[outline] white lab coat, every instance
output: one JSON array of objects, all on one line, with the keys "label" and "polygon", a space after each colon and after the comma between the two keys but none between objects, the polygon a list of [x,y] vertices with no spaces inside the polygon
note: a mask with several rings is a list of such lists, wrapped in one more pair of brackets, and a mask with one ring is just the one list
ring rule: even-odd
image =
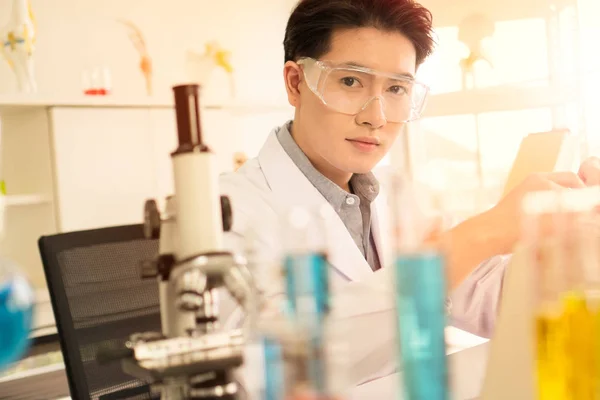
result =
[{"label": "white lab coat", "polygon": [[[350,350],[347,377],[353,384],[360,384],[392,373],[395,369],[395,328],[392,284],[393,280],[392,269],[385,266],[389,264],[389,254],[385,254],[385,218],[378,218],[378,209],[385,196],[380,195],[372,206],[372,225],[374,241],[384,267],[377,272],[373,272],[340,218],[335,213],[330,220],[331,239],[329,245],[328,256],[333,268],[331,272],[332,290],[332,318],[346,332],[345,339]],[[254,273],[266,296],[274,301],[283,295],[283,286],[277,277],[278,267],[272,263],[279,256],[277,252],[280,247],[280,218],[291,206],[300,205],[308,207],[327,205],[327,201],[296,166],[279,143],[275,129],[269,136],[257,158],[250,160],[235,173],[225,174],[220,179],[221,192],[229,196],[233,207],[233,227],[231,232],[226,234],[226,243],[232,250],[245,251],[244,235],[252,231],[259,244],[259,253],[266,263]],[[452,294],[452,323],[458,327],[481,336],[489,336],[493,327],[506,261],[502,257],[483,264]]]}]

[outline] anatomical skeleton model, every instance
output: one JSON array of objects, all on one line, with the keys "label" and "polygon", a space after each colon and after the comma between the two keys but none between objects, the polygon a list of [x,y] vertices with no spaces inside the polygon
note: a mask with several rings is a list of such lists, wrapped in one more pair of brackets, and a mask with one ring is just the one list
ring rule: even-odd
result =
[{"label": "anatomical skeleton model", "polygon": [[18,87],[20,92],[29,93],[34,93],[38,90],[34,74],[34,68],[33,55],[35,47],[36,35],[36,25],[35,20],[29,0],[13,0],[11,17],[8,22],[0,31],[0,51],[5,57],[16,76]]}]

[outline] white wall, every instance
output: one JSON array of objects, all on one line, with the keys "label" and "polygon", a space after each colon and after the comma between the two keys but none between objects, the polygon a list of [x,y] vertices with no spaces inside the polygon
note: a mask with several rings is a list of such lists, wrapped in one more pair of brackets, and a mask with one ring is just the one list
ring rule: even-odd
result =
[{"label": "white wall", "polygon": [[[35,58],[39,95],[45,99],[76,100],[82,91],[81,73],[87,67],[103,64],[111,69],[115,97],[139,98],[145,95],[145,83],[138,67],[139,57],[127,35],[127,30],[116,19],[130,19],[143,30],[153,60],[155,97],[168,101],[172,99],[171,86],[185,82],[185,54],[188,49],[204,52],[204,43],[215,40],[231,52],[237,91],[237,99],[227,99],[229,82],[224,72],[218,72],[203,93],[203,103],[237,102],[248,106],[222,110],[206,110],[203,114],[203,124],[208,145],[217,153],[220,170],[230,169],[233,151],[246,151],[249,156],[256,155],[270,129],[291,116],[289,110],[260,107],[260,104],[287,105],[282,76],[283,60],[283,39],[286,21],[296,0],[30,0],[38,23],[38,37]],[[94,110],[78,109],[81,114],[71,113],[68,120],[62,119],[61,132],[54,132],[54,137],[68,137],[54,162],[59,165],[80,165],[75,174],[81,173],[83,181],[94,181],[93,169],[108,165],[114,168],[125,168],[138,176],[137,187],[122,187],[123,180],[114,179],[111,188],[116,187],[112,200],[123,210],[131,197],[148,190],[144,182],[158,174],[160,194],[169,193],[171,167],[168,155],[176,146],[174,113],[169,109],[154,110],[145,121],[143,115],[129,131],[124,121],[131,121],[141,110]],[[57,168],[50,169],[51,145],[47,123],[22,114],[14,118],[4,113],[0,119],[2,126],[2,161],[9,194],[48,194],[54,186],[49,175],[53,172],[55,182]],[[21,265],[38,289],[46,286],[36,246],[39,235],[53,233],[57,230],[53,204],[49,201],[40,205],[12,207],[7,213],[6,241],[0,240],[0,253]],[[10,102],[16,90],[16,82],[7,64],[0,56],[0,101]],[[115,142],[145,141],[147,131],[147,141],[139,148],[151,148],[148,152],[138,151],[131,155],[113,147]],[[13,0],[0,0],[0,28],[7,22]],[[89,212],[90,204],[70,197],[71,213]],[[99,154],[74,160],[85,146],[92,146]],[[130,214],[133,221],[140,221],[143,203],[141,199]],[[83,195],[94,195],[94,186],[79,185]],[[48,165],[30,171],[32,156],[40,166],[42,161]],[[108,216],[95,225],[114,225]],[[151,169],[146,168],[150,159],[160,159]],[[67,186],[72,187],[80,181],[73,178]],[[103,117],[89,118],[96,111]],[[127,118],[115,115],[127,111]],[[45,115],[42,109],[37,109],[38,115]],[[78,120],[75,115],[87,115]]]},{"label": "white wall", "polygon": [[439,27],[456,26],[467,16],[475,14],[483,14],[497,21],[531,18],[537,18],[544,15],[550,11],[550,5],[572,4],[578,0],[506,0],[502,1],[494,0],[451,0],[451,8],[448,0],[418,0],[418,2],[428,8],[433,14],[434,26]]},{"label": "white wall", "polygon": [[[138,68],[139,58],[128,38],[126,29],[114,21],[119,18],[132,20],[144,32],[154,64],[156,95],[171,97],[170,87],[185,80],[185,52],[189,49],[203,51],[205,42],[216,40],[232,51],[239,101],[272,102],[285,99],[282,81],[283,49],[282,44],[286,21],[296,0],[51,0],[31,0],[38,23],[38,42],[35,56],[39,89],[42,94],[55,95],[79,94],[81,90],[81,72],[88,66],[104,64],[111,68],[115,93],[131,96],[144,94],[144,82]],[[221,88],[228,84],[223,73],[215,75],[214,84],[206,88],[205,101],[221,101],[223,96]],[[0,94],[9,93],[15,90],[15,82],[6,62],[0,62]],[[0,27],[8,20],[12,0],[0,0]]]},{"label": "white wall", "polygon": [[[36,73],[40,96],[50,99],[55,98],[72,99],[82,93],[81,77],[83,70],[98,65],[107,65],[111,71],[114,97],[145,97],[145,82],[138,66],[140,59],[130,40],[126,28],[117,19],[132,20],[143,32],[153,61],[155,98],[168,101],[172,99],[172,85],[186,82],[185,63],[187,50],[203,52],[206,43],[215,40],[232,53],[236,91],[236,98],[230,98],[229,79],[224,71],[216,70],[209,84],[202,89],[203,104],[237,103],[250,106],[239,111],[206,111],[203,118],[207,142],[220,156],[222,170],[230,170],[233,164],[231,160],[235,152],[244,151],[250,157],[255,156],[272,128],[282,123],[293,115],[286,98],[283,82],[283,39],[287,19],[297,0],[35,0],[31,1],[38,25],[38,38],[35,55]],[[8,64],[0,57],[0,96],[9,96],[16,91],[16,83]],[[0,27],[8,20],[13,0],[0,0]],[[289,107],[289,109],[270,109],[270,105]],[[161,151],[167,154],[174,148],[165,146]],[[170,131],[169,119],[164,127]]]}]

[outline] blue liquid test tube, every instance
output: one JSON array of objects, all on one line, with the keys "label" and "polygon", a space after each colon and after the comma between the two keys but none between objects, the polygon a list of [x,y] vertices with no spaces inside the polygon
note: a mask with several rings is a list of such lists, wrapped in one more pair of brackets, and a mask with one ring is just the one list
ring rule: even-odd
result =
[{"label": "blue liquid test tube", "polygon": [[395,270],[395,295],[397,322],[398,354],[398,363],[401,370],[401,390],[404,400],[446,400],[450,398],[449,382],[445,340],[446,312],[446,275],[444,254],[439,250],[424,243],[430,221],[428,216],[431,209],[427,209],[427,198],[422,198],[410,183],[398,176],[391,183],[390,200],[394,230],[394,253],[393,266]]},{"label": "blue liquid test tube", "polygon": [[[248,398],[260,400],[280,400],[285,398],[285,369],[281,334],[277,327],[270,324],[269,318],[263,318],[259,323],[259,314],[257,305],[264,300],[262,292],[256,283],[257,276],[261,273],[260,268],[272,264],[272,260],[259,251],[256,232],[251,229],[245,233],[246,256],[249,269],[255,279],[253,283],[254,299],[247,316],[249,336],[248,345],[249,352],[245,359],[248,368],[259,374],[262,373],[259,378],[254,376],[250,379],[261,379],[256,387],[252,384],[246,385]],[[263,325],[266,321],[267,326]]]},{"label": "blue liquid test tube", "polygon": [[281,344],[275,340],[268,338],[263,338],[263,347],[265,363],[265,390],[263,398],[265,400],[281,400],[285,394],[285,388],[284,381],[285,377],[284,370],[284,364]]},{"label": "blue liquid test tube", "polygon": [[309,346],[308,375],[315,391],[319,394],[326,394],[328,388],[326,378],[327,372],[324,352],[326,327],[326,319],[329,309],[329,291],[327,273],[327,264],[324,254],[299,254],[286,256],[285,265],[288,306],[291,314],[300,327],[307,329]]},{"label": "blue liquid test tube", "polygon": [[445,300],[445,265],[443,257],[435,252],[398,254],[395,264],[396,272],[396,296],[399,345],[398,350],[403,377],[405,400],[445,400],[449,398],[447,365],[444,332],[446,323]]},{"label": "blue liquid test tube", "polygon": [[328,264],[325,251],[326,245],[325,224],[317,217],[306,210],[299,209],[292,211],[296,215],[289,219],[288,233],[288,244],[284,258],[285,283],[287,303],[287,312],[298,328],[299,332],[308,334],[308,345],[307,376],[310,381],[311,389],[318,395],[328,395],[329,387],[327,379],[327,362],[325,352],[325,346],[327,326],[327,318],[330,307],[330,292],[328,272]]}]

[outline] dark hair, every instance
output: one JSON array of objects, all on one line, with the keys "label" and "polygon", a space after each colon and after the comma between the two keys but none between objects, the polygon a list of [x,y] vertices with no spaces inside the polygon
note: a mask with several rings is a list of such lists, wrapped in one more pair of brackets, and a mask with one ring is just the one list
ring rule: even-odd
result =
[{"label": "dark hair", "polygon": [[434,44],[432,25],[432,16],[430,11],[413,0],[300,0],[288,20],[284,41],[285,61],[295,61],[301,57],[318,58],[329,51],[331,37],[335,29],[372,27],[386,31],[398,32],[406,36],[413,44],[416,50],[417,67],[433,52]]}]

